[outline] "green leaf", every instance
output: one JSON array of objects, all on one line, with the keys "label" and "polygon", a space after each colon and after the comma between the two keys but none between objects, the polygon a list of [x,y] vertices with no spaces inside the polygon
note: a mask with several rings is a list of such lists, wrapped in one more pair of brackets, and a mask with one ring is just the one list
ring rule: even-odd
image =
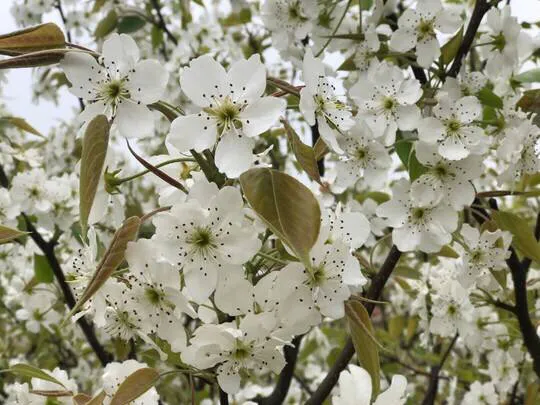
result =
[{"label": "green leaf", "polygon": [[122,405],[130,403],[152,388],[159,379],[159,372],[152,368],[141,368],[128,376],[120,385],[111,400],[110,405]]},{"label": "green leaf", "polygon": [[0,121],[4,121],[12,125],[21,130],[42,137],[44,136],[24,119],[19,117],[2,117],[1,116]]},{"label": "green leaf", "polygon": [[131,217],[126,219],[120,228],[116,231],[110,244],[102,259],[98,265],[89,283],[76,304],[71,311],[68,317],[76,313],[78,309],[96,293],[123,261],[128,242],[134,240],[137,236],[141,221],[139,217]]},{"label": "green leaf", "polygon": [[415,150],[414,149],[409,153],[408,166],[407,164],[409,175],[411,182],[417,179],[418,178],[427,171],[427,168],[420,163],[417,159]]},{"label": "green leaf", "polygon": [[421,275],[421,272],[417,269],[408,266],[404,266],[400,265],[401,266],[396,266],[392,274],[395,276],[407,278],[412,279],[420,279]]},{"label": "green leaf", "polygon": [[142,28],[146,24],[145,20],[138,16],[132,15],[120,18],[116,27],[118,33],[131,33],[137,31]]},{"label": "green leaf", "polygon": [[483,105],[488,106],[499,109],[503,107],[503,103],[502,99],[493,92],[490,88],[486,87],[485,87],[479,91],[477,95],[479,99]]},{"label": "green leaf", "polygon": [[252,17],[251,9],[247,8],[243,8],[237,13],[232,13],[226,18],[221,20],[222,26],[228,27],[245,24],[250,22]]},{"label": "green leaf", "polygon": [[458,32],[444,45],[442,46],[441,51],[441,55],[440,59],[443,65],[448,65],[456,56],[463,39],[463,33],[464,27],[463,29],[463,25]]},{"label": "green leaf", "polygon": [[11,56],[15,56],[38,51],[60,48],[65,46],[65,38],[61,29],[55,23],[47,23],[13,32],[0,36],[0,54]]},{"label": "green leaf", "polygon": [[73,396],[73,400],[76,405],[84,405],[88,403],[92,398],[92,397],[88,395],[83,393],[80,393]]},{"label": "green leaf", "polygon": [[513,79],[522,83],[529,83],[540,82],[540,68],[536,68],[519,74],[513,77]]},{"label": "green leaf", "polygon": [[108,14],[99,22],[94,32],[95,39],[100,39],[105,37],[112,32],[116,27],[118,23],[118,16],[114,10],[110,10]]},{"label": "green leaf", "polygon": [[36,282],[43,283],[52,283],[54,279],[54,273],[46,257],[38,254],[34,254],[34,268],[35,278]]},{"label": "green leaf", "polygon": [[517,106],[521,108],[524,112],[540,113],[540,89],[536,89],[530,90],[524,92],[520,100],[518,101]]},{"label": "green leaf", "polygon": [[412,142],[403,140],[399,140],[395,145],[395,150],[400,160],[403,164],[406,169],[408,168],[408,164],[409,158],[412,148]]},{"label": "green leaf", "polygon": [[95,2],[91,11],[92,14],[97,12],[101,10],[101,9],[105,4],[108,1],[106,0],[95,0]]},{"label": "green leaf", "polygon": [[354,300],[349,300],[345,302],[345,311],[350,333],[359,363],[371,376],[372,390],[373,390],[372,397],[376,398],[380,390],[380,364],[378,350],[378,345],[375,340],[374,335],[374,331],[370,317],[364,306],[361,302]]},{"label": "green leaf", "polygon": [[500,229],[510,232],[513,236],[512,245],[522,253],[522,254],[540,264],[540,245],[534,235],[531,227],[527,221],[515,214],[503,211],[494,211],[492,213],[492,217]]},{"label": "green leaf", "polygon": [[296,179],[282,172],[265,168],[256,168],[248,171],[240,176],[240,183],[246,198],[253,209],[275,235],[279,237],[295,254],[306,266],[310,267],[310,251],[318,237],[320,228],[321,214],[319,204],[311,191]]},{"label": "green leaf", "polygon": [[293,128],[292,128],[287,120],[283,119],[282,122],[284,126],[295,157],[302,168],[308,175],[313,180],[320,184],[321,184],[321,180],[313,148],[303,143]]},{"label": "green leaf", "polygon": [[26,364],[20,363],[12,366],[8,369],[2,372],[9,372],[21,376],[31,378],[35,378],[51,382],[59,385],[66,388],[61,382],[52,376],[40,369],[36,367]]},{"label": "green leaf", "polygon": [[0,244],[4,244],[27,234],[27,232],[20,231],[20,230],[0,225]]},{"label": "green leaf", "polygon": [[101,176],[106,156],[108,145],[110,127],[107,117],[103,115],[98,115],[87,125],[82,144],[82,154],[80,168],[79,200],[80,222],[83,234],[85,234],[88,220]]},{"label": "green leaf", "polygon": [[345,60],[337,69],[339,71],[354,71],[358,70],[357,66],[355,64],[354,59],[354,55]]},{"label": "green leaf", "polygon": [[438,256],[452,258],[458,258],[460,257],[458,253],[448,245],[444,245],[440,250],[440,251],[435,254]]},{"label": "green leaf", "polygon": [[164,35],[162,30],[156,26],[154,25],[151,30],[151,41],[153,49],[156,49],[160,47],[163,43],[164,39]]}]

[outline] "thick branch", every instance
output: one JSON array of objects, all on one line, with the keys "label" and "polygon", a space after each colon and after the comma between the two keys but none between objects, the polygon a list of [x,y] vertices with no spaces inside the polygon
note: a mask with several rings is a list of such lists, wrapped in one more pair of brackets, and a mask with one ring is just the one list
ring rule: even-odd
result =
[{"label": "thick branch", "polygon": [[[70,309],[74,307],[76,302],[72,292],[66,281],[64,274],[54,252],[54,243],[46,242],[27,216],[23,212],[24,221],[25,219],[27,230],[31,233],[29,235],[44,254],[60,286],[66,302]],[[92,326],[84,317],[80,317],[77,322],[81,328],[86,339],[98,358],[102,365],[109,363],[112,359],[110,354],[106,352],[99,342]]]},{"label": "thick branch", "polygon": [[456,77],[461,68],[463,60],[470,50],[473,43],[480,24],[484,16],[491,7],[491,4],[486,0],[477,0],[468,26],[461,44],[455,57],[453,63],[446,76],[452,77]]},{"label": "thick branch", "polygon": [[[342,351],[324,379],[317,389],[305,404],[308,405],[319,405],[324,402],[337,382],[340,374],[346,367],[354,354],[354,347],[351,339],[349,337]],[[378,300],[386,283],[391,275],[401,256],[401,252],[393,245],[388,255],[380,270],[373,279],[365,297],[372,300]],[[370,316],[375,307],[374,302],[363,302]]]},{"label": "thick branch", "polygon": [[292,342],[293,346],[286,346],[284,349],[284,353],[286,364],[279,376],[278,382],[270,396],[261,399],[257,399],[255,402],[260,405],[279,405],[283,403],[286,397],[293,377],[301,340],[303,336],[302,335],[294,338]]}]

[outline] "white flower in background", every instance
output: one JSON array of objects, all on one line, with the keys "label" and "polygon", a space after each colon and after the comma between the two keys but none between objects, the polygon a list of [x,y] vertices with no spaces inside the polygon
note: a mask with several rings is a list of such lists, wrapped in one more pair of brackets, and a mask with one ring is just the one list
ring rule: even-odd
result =
[{"label": "white flower in background", "polygon": [[517,127],[511,128],[505,131],[505,136],[498,148],[497,155],[509,164],[507,171],[507,176],[512,180],[516,180],[527,174],[535,174],[540,172],[540,128],[530,121],[526,121]]},{"label": "white flower in background", "polygon": [[19,215],[20,211],[19,204],[13,203],[10,193],[7,189],[1,187],[0,192],[0,223],[5,226],[12,226],[16,225],[15,218]]},{"label": "white flower in background", "polygon": [[27,329],[33,333],[39,333],[42,327],[47,329],[52,332],[51,326],[60,322],[62,316],[53,308],[57,301],[57,297],[54,290],[43,288],[28,292],[23,292],[19,297],[22,303],[22,307],[18,309],[15,313],[17,319],[24,322]]},{"label": "white flower in background", "polygon": [[462,405],[497,405],[500,403],[499,399],[499,395],[496,393],[494,383],[490,381],[483,383],[476,381],[471,384],[468,391],[463,398]]},{"label": "white flower in background", "polygon": [[81,52],[68,52],[60,64],[72,86],[69,90],[76,96],[86,100],[87,104],[84,110],[79,117],[81,121],[88,122],[97,115],[104,114],[110,119],[114,119],[121,135],[130,138],[150,135],[154,127],[154,117],[147,105],[158,101],[163,94],[168,81],[169,74],[157,60],[146,60],[140,61],[140,53],[136,42],[129,36],[125,34],[113,34],[103,43],[102,56],[97,60],[89,54]]},{"label": "white flower in background", "polygon": [[463,224],[460,233],[463,239],[463,245],[457,245],[462,253],[463,268],[458,279],[463,286],[469,287],[478,282],[483,286],[488,286],[493,279],[490,271],[495,271],[507,268],[505,261],[509,254],[508,249],[512,240],[512,236],[509,232],[498,230],[491,232],[485,229],[481,234],[478,229],[474,228],[467,224]]},{"label": "white flower in background", "polygon": [[344,152],[340,161],[336,163],[336,172],[337,170],[336,184],[341,187],[353,187],[358,181],[362,179],[366,185],[377,188],[383,185],[387,178],[387,172],[392,163],[392,159],[383,144],[374,138],[371,129],[363,122],[358,121],[353,128],[342,137],[339,142]]},{"label": "white flower in background", "polygon": [[457,212],[444,203],[438,204],[421,204],[413,199],[410,192],[410,183],[405,180],[399,180],[392,189],[393,193],[391,200],[380,205],[377,209],[377,215],[386,219],[387,224],[393,228],[392,235],[393,242],[401,252],[411,251],[417,249],[427,253],[438,252],[445,245],[452,241],[452,233],[457,227],[458,218]]},{"label": "white flower in background", "polygon": [[[104,392],[107,394],[107,397],[113,397],[119,387],[129,375],[142,368],[148,367],[146,363],[141,363],[135,360],[127,360],[121,363],[117,362],[113,362],[106,365],[103,372],[102,379]],[[133,405],[158,405],[159,401],[159,395],[155,387],[152,387],[142,395],[129,403]]]},{"label": "white flower in background", "polygon": [[43,169],[34,169],[32,170],[18,173],[12,180],[10,191],[10,194],[13,201],[20,206],[20,210],[25,212],[28,214],[39,212],[48,212],[52,207],[46,187],[48,177]]},{"label": "white flower in background", "polygon": [[432,298],[431,313],[432,315],[429,327],[431,333],[444,337],[452,337],[458,332],[465,337],[469,334],[470,326],[469,320],[473,311],[472,305],[469,299],[469,292],[456,280],[444,280],[441,284],[437,286],[434,292],[431,296]]},{"label": "white flower in background", "polygon": [[416,5],[415,9],[408,8],[403,12],[398,21],[398,29],[393,33],[389,44],[390,48],[398,52],[405,52],[416,47],[417,62],[421,67],[428,68],[441,53],[441,47],[437,39],[437,32],[450,34],[456,31],[461,24],[461,20],[458,14],[444,8],[440,0],[419,0]]},{"label": "white flower in background", "polygon": [[254,138],[272,127],[285,112],[286,100],[273,97],[261,97],[266,87],[266,68],[256,53],[247,60],[241,60],[233,63],[228,72],[209,55],[204,55],[191,61],[189,67],[184,70],[180,81],[183,92],[201,109],[198,113],[178,117],[173,121],[167,140],[180,152],[188,152],[192,149],[198,152],[212,148],[218,142],[215,152],[215,162],[220,171],[231,177],[237,177],[250,168],[253,162],[253,149],[255,142]]},{"label": "white flower in background", "polygon": [[412,130],[416,128],[421,117],[420,109],[414,104],[421,98],[422,90],[418,80],[405,77],[403,70],[394,65],[384,62],[379,64],[374,64],[369,70],[367,75],[361,76],[356,84],[350,90],[350,95],[359,107],[358,119],[364,120],[373,132],[375,137],[384,137],[384,144],[389,145],[394,143],[397,129],[406,130]]},{"label": "white flower in background", "polygon": [[376,215],[376,210],[378,206],[377,202],[371,198],[367,197],[362,204],[355,200],[348,202],[348,209],[352,212],[359,212],[363,214],[369,222],[370,228],[370,234],[368,238],[364,244],[368,247],[372,247],[377,241],[375,237],[380,237],[384,235],[386,224],[384,219],[380,218]]},{"label": "white flower in background", "polygon": [[227,265],[240,265],[251,259],[259,249],[261,245],[254,228],[244,226],[243,200],[238,189],[231,187],[224,187],[204,207],[195,199],[172,206],[170,212],[157,215],[154,220],[156,227],[156,234],[154,238],[157,248],[162,251],[165,258],[172,264],[183,270],[184,279],[188,294],[198,303],[204,302],[216,288],[219,271],[227,271]]},{"label": "white flower in background", "polygon": [[416,156],[418,160],[428,170],[412,183],[411,190],[412,197],[421,204],[437,204],[443,201],[451,206],[456,210],[460,210],[465,206],[470,205],[474,200],[476,193],[475,189],[471,181],[477,178],[482,174],[483,166],[481,157],[477,156],[470,156],[462,160],[456,161],[443,158],[437,152],[437,146],[418,142],[416,145]]},{"label": "white flower in background", "polygon": [[442,97],[439,102],[433,109],[433,113],[434,117],[428,117],[421,120],[418,126],[418,134],[420,141],[432,144],[438,144],[438,151],[440,155],[450,160],[460,160],[465,158],[471,154],[482,154],[487,150],[489,138],[484,134],[484,130],[480,127],[474,124],[474,121],[481,118],[482,110],[482,106],[476,97],[472,96],[467,96],[454,101],[447,97]]},{"label": "white flower in background", "polygon": [[186,338],[181,315],[187,314],[195,319],[196,313],[180,290],[181,284],[179,269],[160,258],[158,245],[153,241],[146,239],[140,239],[135,242],[129,242],[125,254],[132,277],[128,278],[132,288],[128,296],[132,302],[132,312],[140,319],[141,329],[147,334],[153,333],[169,342],[173,351],[178,352],[184,348],[186,343]]},{"label": "white flower in background", "polygon": [[372,403],[372,383],[370,374],[363,368],[350,363],[347,369],[341,372],[339,376],[338,387],[338,392],[332,396],[332,405],[404,405],[407,398],[406,390],[407,386],[407,382],[405,377],[401,375],[394,375],[388,388],[377,396]]},{"label": "white flower in background", "polygon": [[318,8],[316,2],[309,0],[266,0],[261,8],[261,16],[266,27],[272,34],[272,45],[279,49],[283,50],[287,48],[295,42],[304,40],[309,35],[313,28],[313,24],[318,15]]},{"label": "white flower in background", "polygon": [[477,42],[480,46],[478,47],[487,61],[485,70],[488,75],[494,77],[502,76],[507,78],[518,64],[520,59],[530,54],[533,50],[532,41],[528,34],[522,30],[520,25],[516,17],[511,15],[511,6],[506,6],[501,9],[493,7],[486,13],[486,24],[487,32],[481,35]]},{"label": "white flower in background", "polygon": [[335,93],[335,86],[331,84],[326,77],[324,65],[321,60],[314,57],[310,48],[305,53],[303,64],[303,79],[305,83],[305,87],[300,91],[300,109],[307,123],[311,126],[317,124],[321,138],[325,141],[328,146],[338,153],[343,153],[337,140],[342,133],[350,128],[354,123],[351,113],[348,108],[343,102],[339,101]]},{"label": "white flower in background", "polygon": [[454,101],[466,96],[476,96],[486,85],[489,79],[481,72],[475,71],[467,73],[465,65],[461,70],[457,78],[447,77],[438,94],[439,98],[444,95],[448,95]]},{"label": "white flower in background", "polygon": [[366,241],[370,233],[370,224],[364,214],[358,211],[345,211],[339,202],[335,210],[329,209],[325,210],[325,214],[322,219],[322,232],[326,232],[326,227],[328,230],[328,240],[335,241],[343,242],[353,250],[360,248]]},{"label": "white flower in background", "polygon": [[200,369],[206,369],[217,365],[217,379],[221,388],[229,394],[234,394],[239,390],[241,380],[240,373],[245,372],[252,373],[253,371],[264,372],[269,370],[277,374],[281,371],[285,364],[285,360],[281,351],[282,342],[271,337],[275,325],[273,317],[269,317],[264,314],[258,315],[248,315],[242,319],[237,327],[232,323],[225,323],[218,325],[203,325],[196,329],[188,347],[182,353],[182,358],[184,362]]},{"label": "white flower in background", "polygon": [[[75,396],[78,391],[77,383],[72,379],[69,378],[67,372],[57,367],[53,371],[45,370],[41,370],[63,384],[63,385],[37,378],[32,378],[31,381],[32,389],[36,391],[71,391]],[[72,405],[73,401],[71,396],[57,396],[54,402],[59,404]],[[50,401],[45,401],[42,403],[47,403]],[[42,401],[45,398],[41,397]]]},{"label": "white flower in background", "polygon": [[524,355],[521,350],[522,349],[514,350],[517,348],[511,347],[504,350],[498,348],[488,353],[487,358],[488,367],[487,372],[495,383],[495,387],[499,393],[508,393],[512,392],[513,387],[518,380],[520,375],[519,369],[519,365],[523,360]]}]

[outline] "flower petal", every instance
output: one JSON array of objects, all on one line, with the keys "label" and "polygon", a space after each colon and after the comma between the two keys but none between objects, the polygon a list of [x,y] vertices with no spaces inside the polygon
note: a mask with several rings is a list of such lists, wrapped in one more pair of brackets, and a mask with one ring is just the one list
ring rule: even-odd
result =
[{"label": "flower petal", "polygon": [[165,68],[156,60],[145,60],[140,62],[135,66],[133,74],[129,78],[127,85],[132,98],[145,104],[150,104],[158,101],[163,95],[169,78],[169,74]]},{"label": "flower petal", "polygon": [[122,136],[129,138],[136,138],[150,135],[154,129],[154,117],[152,112],[144,105],[124,100],[119,105],[115,119],[115,121]]},{"label": "flower petal", "polygon": [[266,131],[279,120],[280,116],[284,114],[286,107],[286,100],[274,97],[263,97],[248,105],[245,110],[241,112],[240,117],[244,134],[249,137],[254,137]]},{"label": "flower petal", "polygon": [[196,104],[201,107],[206,107],[213,102],[214,97],[219,97],[220,94],[228,94],[229,90],[227,84],[227,73],[221,64],[216,61],[209,55],[203,55],[191,61],[189,67],[185,69],[180,80],[181,87],[184,93]]},{"label": "flower petal", "polygon": [[217,125],[215,121],[211,119],[206,113],[201,113],[184,116],[179,116],[172,122],[167,140],[180,152],[187,152],[192,149],[198,152],[213,147],[217,139]]},{"label": "flower petal", "polygon": [[217,146],[215,156],[215,163],[219,170],[230,178],[236,178],[249,169],[253,162],[253,154],[254,140],[245,136],[230,133],[223,136]]}]

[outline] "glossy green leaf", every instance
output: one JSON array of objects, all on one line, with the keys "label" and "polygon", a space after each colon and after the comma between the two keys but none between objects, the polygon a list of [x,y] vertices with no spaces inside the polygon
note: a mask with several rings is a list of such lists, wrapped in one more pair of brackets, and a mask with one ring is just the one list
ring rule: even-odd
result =
[{"label": "glossy green leaf", "polygon": [[510,232],[513,236],[512,245],[524,255],[529,258],[540,264],[540,245],[534,235],[531,225],[524,219],[512,213],[501,211],[492,211],[492,217],[500,229]]},{"label": "glossy green leaf", "polygon": [[540,68],[536,68],[519,74],[513,77],[513,79],[522,83],[529,83],[540,82]]},{"label": "glossy green leaf", "polygon": [[128,376],[120,385],[111,400],[110,405],[124,405],[132,402],[153,387],[159,378],[159,372],[152,368],[142,368],[137,370]]},{"label": "glossy green leaf", "polygon": [[69,316],[73,315],[77,310],[95,294],[124,260],[125,253],[128,242],[133,241],[137,236],[141,221],[139,217],[131,217],[126,219],[120,228],[116,231],[110,244],[102,259],[98,265],[89,283],[76,304],[70,312]]},{"label": "glossy green leaf", "polygon": [[80,168],[79,200],[80,222],[83,234],[85,234],[87,223],[98,187],[105,161],[108,146],[110,126],[107,117],[103,115],[98,115],[88,123],[84,136],[82,144],[82,154]]},{"label": "glossy green leaf", "polygon": [[463,37],[463,25],[458,32],[445,44],[441,47],[441,61],[444,65],[448,65],[456,56],[462,41]]},{"label": "glossy green leaf", "polygon": [[0,36],[0,54],[11,56],[15,56],[38,51],[60,48],[65,46],[65,38],[61,29],[55,23],[47,23],[17,31]]},{"label": "glossy green leaf", "polygon": [[9,372],[17,375],[29,378],[35,378],[51,382],[59,385],[66,388],[60,381],[55,378],[44,371],[36,367],[26,364],[20,363],[12,366],[4,372]]},{"label": "glossy green leaf", "polygon": [[53,282],[54,278],[54,273],[46,257],[38,254],[34,254],[34,268],[35,278],[36,282],[45,283],[49,283]]},{"label": "glossy green leaf", "polygon": [[118,17],[115,11],[111,10],[98,24],[94,32],[94,36],[98,39],[106,37],[109,34],[114,31],[118,23]]},{"label": "glossy green leaf", "polygon": [[0,244],[2,244],[7,243],[27,234],[27,233],[14,228],[7,227],[2,225],[0,225]]},{"label": "glossy green leaf", "polygon": [[142,28],[143,28],[145,24],[145,20],[138,16],[132,15],[120,18],[116,27],[118,33],[131,33],[137,31]]},{"label": "glossy green leaf", "polygon": [[503,103],[502,99],[493,92],[490,88],[486,87],[485,87],[479,91],[477,95],[479,99],[483,105],[499,109],[503,107]]},{"label": "glossy green leaf", "polygon": [[306,266],[310,266],[309,254],[319,235],[321,216],[319,204],[312,192],[296,179],[284,173],[266,168],[256,168],[248,171],[240,176],[240,181],[245,197],[253,209],[275,235],[279,237],[295,254]]},{"label": "glossy green leaf", "polygon": [[349,300],[345,302],[345,312],[350,333],[355,349],[358,360],[361,366],[370,374],[373,392],[372,397],[376,398],[380,390],[380,363],[378,349],[378,345],[375,340],[374,335],[374,331],[370,317],[364,306],[361,302],[354,300]]},{"label": "glossy green leaf", "polygon": [[294,154],[299,164],[312,180],[316,181],[317,183],[321,184],[321,180],[313,148],[303,143],[294,129],[290,125],[287,120],[281,120],[284,126],[290,143]]}]

